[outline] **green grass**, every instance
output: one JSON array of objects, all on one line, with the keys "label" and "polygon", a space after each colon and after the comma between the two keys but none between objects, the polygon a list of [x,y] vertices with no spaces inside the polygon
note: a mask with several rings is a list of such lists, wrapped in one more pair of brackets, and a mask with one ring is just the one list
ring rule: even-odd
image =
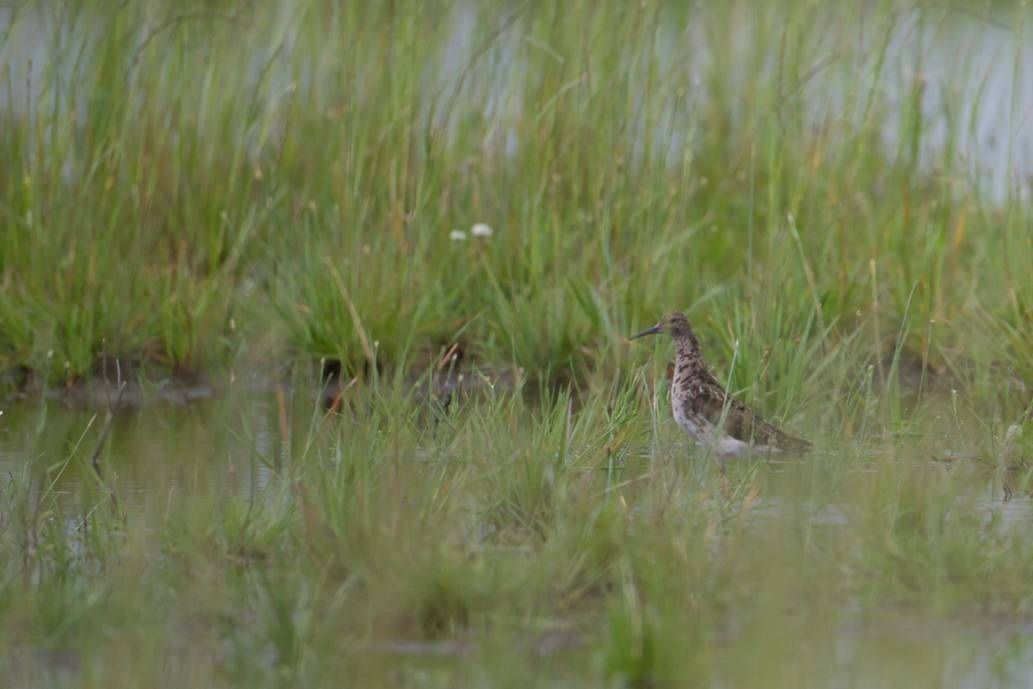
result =
[{"label": "green grass", "polygon": [[[361,686],[722,686],[937,685],[977,673],[980,685],[1012,686],[1028,674],[1033,542],[1027,537],[1029,472],[1004,460],[1032,454],[1033,208],[1026,193],[992,194],[971,171],[959,149],[979,103],[957,98],[932,115],[921,113],[923,51],[893,41],[923,28],[935,43],[960,10],[889,3],[863,9],[783,0],[775,3],[417,3],[393,10],[389,3],[85,3],[20,6],[1,44],[0,106],[0,365],[5,394],[31,369],[32,389],[85,382],[115,356],[149,380],[203,376],[216,383],[221,398],[184,409],[149,408],[119,415],[102,445],[104,414],[30,400],[0,409],[0,682],[5,686],[339,686],[345,678]],[[672,309],[686,310],[721,381],[817,448],[804,462],[732,465],[728,485],[670,421],[664,374],[670,345],[624,339]],[[454,342],[468,364],[506,373],[514,380],[440,406],[411,390]],[[326,415],[313,399],[322,360],[338,360],[347,383],[338,414]],[[994,19],[1028,32],[1029,13],[994,4]],[[26,66],[26,38],[45,42],[45,62]],[[1026,429],[1011,449],[1003,441],[1011,425]],[[473,222],[489,223],[492,237],[469,236]],[[939,124],[946,138],[929,154]]]},{"label": "green grass", "polygon": [[[1003,364],[1030,378],[1028,325],[1033,299],[1024,273],[1033,256],[1028,203],[988,201],[954,151],[967,120],[952,111],[927,121],[900,66],[922,67],[923,54],[894,53],[889,39],[915,21],[932,32],[951,12],[886,7],[857,16],[848,10],[786,2],[721,8],[572,6],[559,10],[526,6],[421,4],[402,12],[362,7],[337,9],[317,3],[176,13],[158,4],[128,3],[115,12],[87,2],[63,14],[36,4],[19,9],[0,49],[8,65],[0,156],[7,171],[0,195],[6,229],[0,242],[0,366],[27,365],[53,386],[87,376],[104,353],[141,360],[164,372],[184,370],[222,376],[245,348],[274,361],[339,358],[352,375],[377,366],[404,370],[423,352],[462,337],[479,360],[547,371],[560,382],[616,373],[620,336],[674,307],[689,308],[716,356],[726,356],[734,339],[755,350],[779,345],[768,336],[804,338],[825,355],[860,333],[869,355],[887,355],[903,317],[909,320],[904,350],[942,366],[954,358]],[[916,160],[939,117],[949,124],[943,151],[922,166]],[[47,61],[30,73],[20,61],[28,35],[45,42]],[[494,237],[452,243],[449,231],[490,223]],[[846,24],[861,20],[888,41],[868,46]],[[64,33],[32,33],[49,22],[69,27]],[[887,130],[903,132],[896,144],[886,142]],[[951,104],[976,113],[979,103]]]}]

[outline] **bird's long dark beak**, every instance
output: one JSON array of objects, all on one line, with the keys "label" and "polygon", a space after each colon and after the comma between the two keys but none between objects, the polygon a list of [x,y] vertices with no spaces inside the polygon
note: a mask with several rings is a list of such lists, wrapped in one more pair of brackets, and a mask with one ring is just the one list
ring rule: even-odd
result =
[{"label": "bird's long dark beak", "polygon": [[630,337],[631,340],[637,339],[646,336],[658,334],[662,332],[662,324],[658,324],[641,332]]}]

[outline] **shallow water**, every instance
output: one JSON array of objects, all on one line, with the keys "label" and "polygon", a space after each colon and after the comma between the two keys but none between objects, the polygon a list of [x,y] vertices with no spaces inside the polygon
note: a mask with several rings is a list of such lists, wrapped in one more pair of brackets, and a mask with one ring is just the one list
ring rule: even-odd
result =
[{"label": "shallow water", "polygon": [[[226,400],[211,400],[190,405],[174,404],[157,398],[140,409],[127,408],[114,415],[110,436],[98,453],[103,474],[113,476],[119,501],[125,509],[140,508],[169,491],[186,489],[200,481],[220,480],[227,489],[247,495],[264,488],[278,460],[271,395],[267,399],[249,398],[242,406]],[[95,407],[76,408],[56,401],[39,401],[34,403],[22,402],[6,406],[0,421],[0,475],[10,476],[27,470],[38,490],[73,496],[96,484],[91,461],[105,423],[106,411]]]},{"label": "shallow water", "polygon": [[[721,636],[713,641],[711,687],[794,686],[821,687],[922,686],[964,689],[1033,687],[1033,622],[978,614],[958,618],[916,614],[890,603],[875,606],[844,600],[839,610],[826,609],[761,612],[756,619],[727,619]],[[160,401],[121,413],[113,423],[109,446],[101,454],[105,476],[112,477],[121,510],[131,521],[160,510],[171,495],[231,491],[250,500],[258,498],[277,470],[281,437],[280,404],[275,393],[252,394],[213,399],[186,406]],[[0,475],[9,476],[28,470],[36,492],[53,491],[65,513],[65,530],[71,543],[79,542],[88,513],[102,503],[89,464],[104,416],[103,410],[73,409],[52,400],[6,405],[0,418]],[[584,686],[570,668],[592,666],[592,656],[585,647],[593,632],[575,624],[570,628],[509,638],[507,650],[499,650],[500,640],[474,637],[428,641],[404,638],[373,641],[367,650],[370,663],[381,663],[417,686],[449,686],[467,677],[471,667],[493,667],[496,657],[521,657],[553,680],[565,676],[564,686]],[[761,536],[775,524],[793,524],[828,539],[858,527],[855,506],[822,497],[821,484],[843,479],[842,458],[827,452],[810,463],[737,465],[730,473],[755,471],[758,494],[745,499],[727,519],[744,519],[749,530]],[[1033,522],[1033,501],[1023,495],[1005,503],[991,474],[979,468],[946,468],[935,462],[915,462],[916,471],[951,476],[958,486],[956,510],[978,512],[991,531],[1026,531]],[[74,683],[87,663],[73,649],[16,646],[0,654],[0,674],[33,682]],[[692,470],[682,472],[682,480],[691,487],[705,469],[694,452],[668,427],[661,436],[660,461],[685,462]],[[306,395],[299,395],[286,407],[300,416],[291,422],[292,432],[303,433],[312,413],[323,414]],[[768,676],[772,664],[782,669],[777,677]],[[860,474],[874,471],[857,462]],[[783,661],[772,661],[770,654],[783,654]],[[785,629],[786,639],[778,639],[777,629]]]}]

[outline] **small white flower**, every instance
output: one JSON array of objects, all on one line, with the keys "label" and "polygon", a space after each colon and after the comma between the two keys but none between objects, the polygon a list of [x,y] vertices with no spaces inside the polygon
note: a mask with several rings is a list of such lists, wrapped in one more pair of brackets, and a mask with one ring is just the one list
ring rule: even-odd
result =
[{"label": "small white flower", "polygon": [[449,239],[452,241],[465,241],[467,237],[466,233],[460,230],[454,230],[449,233]]},{"label": "small white flower", "polygon": [[475,223],[471,229],[471,234],[475,237],[491,237],[493,233],[493,229],[488,225],[484,223]]}]

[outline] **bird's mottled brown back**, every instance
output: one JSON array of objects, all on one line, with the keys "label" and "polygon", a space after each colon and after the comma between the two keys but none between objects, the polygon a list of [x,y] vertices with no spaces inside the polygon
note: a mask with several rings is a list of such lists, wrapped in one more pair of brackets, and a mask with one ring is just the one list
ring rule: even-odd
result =
[{"label": "bird's mottled brown back", "polygon": [[712,430],[748,444],[773,450],[806,451],[811,445],[806,441],[787,435],[763,419],[738,399],[730,396],[718,382],[704,362],[698,343],[694,337],[677,340],[678,351],[671,391],[672,406],[681,405],[677,410],[691,427]]}]

